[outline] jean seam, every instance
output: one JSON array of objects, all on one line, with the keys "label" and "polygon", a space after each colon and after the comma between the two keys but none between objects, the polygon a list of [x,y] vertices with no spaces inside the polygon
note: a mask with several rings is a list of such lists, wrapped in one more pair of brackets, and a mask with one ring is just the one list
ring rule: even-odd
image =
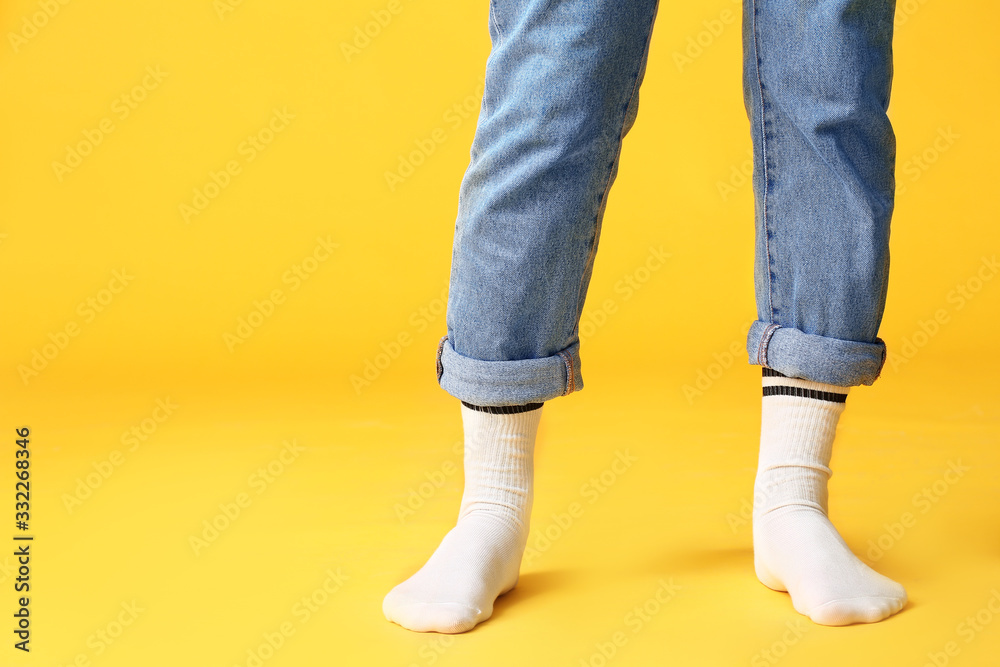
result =
[{"label": "jean seam", "polygon": [[768,227],[768,201],[769,177],[767,163],[767,149],[766,130],[764,110],[765,106],[761,76],[761,61],[759,51],[757,23],[757,0],[751,0],[753,6],[752,25],[755,65],[755,76],[758,87],[758,98],[760,106],[760,135],[763,190],[762,197],[762,221],[767,269],[769,321],[775,320],[772,297],[773,289],[771,281],[772,270],[770,248],[770,231]]},{"label": "jean seam", "polygon": [[566,352],[558,352],[559,356],[563,358],[567,373],[567,381],[563,395],[568,395],[575,391],[575,377],[572,359]]},{"label": "jean seam", "polygon": [[[631,94],[623,110],[622,123],[615,154],[602,194],[595,221],[595,227],[594,236],[580,280],[576,297],[576,303],[580,305],[580,296],[583,290],[584,278],[587,274],[587,267],[592,266],[598,246],[601,232],[603,213],[605,211],[615,163],[619,163],[625,134],[625,120],[628,115],[628,110],[631,106],[640,87],[640,74],[643,70],[647,58],[658,5],[658,1],[654,7],[639,68],[633,75],[635,77]],[[579,320],[582,315],[582,304],[578,310],[572,336],[578,336]]]},{"label": "jean seam", "polygon": [[448,338],[446,334],[439,341],[436,359],[436,364],[437,378],[439,383],[443,374],[443,365],[441,359],[445,342]]},{"label": "jean seam", "polygon": [[767,367],[767,349],[771,338],[776,330],[782,326],[773,323],[768,325],[768,326],[763,333],[758,348],[758,364]]},{"label": "jean seam", "polygon": [[503,31],[497,16],[495,0],[490,0],[489,5],[489,10],[498,34],[498,42],[503,42]]},{"label": "jean seam", "polygon": [[[500,48],[504,41],[504,37],[503,30],[501,26],[496,8],[496,0],[489,0],[489,17],[496,30],[497,36],[496,43],[491,50],[489,58],[492,58],[495,50]],[[484,118],[489,116],[489,105],[487,100],[488,92],[484,86],[483,95],[482,100],[483,114]]]},{"label": "jean seam", "polygon": [[887,357],[887,348],[883,340],[876,336],[874,341],[882,344],[882,355],[878,369],[876,371],[875,375],[872,379],[872,383],[880,377],[886,361]]}]

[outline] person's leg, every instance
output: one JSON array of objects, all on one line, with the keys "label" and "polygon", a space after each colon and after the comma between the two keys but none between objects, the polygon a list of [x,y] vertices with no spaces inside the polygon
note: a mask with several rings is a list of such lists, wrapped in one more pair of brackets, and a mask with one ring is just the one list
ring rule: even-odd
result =
[{"label": "person's leg", "polygon": [[894,192],[895,139],[887,114],[892,74],[893,0],[820,0],[808,4],[791,0],[744,0],[744,92],[753,140],[755,165],[753,180],[756,205],[755,286],[758,316],[747,334],[749,362],[764,367],[760,453],[754,493],[753,534],[756,573],[761,582],[772,589],[789,592],[795,609],[823,625],[878,621],[900,610],[907,600],[901,585],[873,571],[853,554],[827,517],[827,480],[836,426],[851,386],[873,384],[885,361],[885,344],[877,335],[885,303],[889,264],[888,239]]},{"label": "person's leg", "polygon": [[464,426],[466,486],[457,523],[420,571],[388,593],[382,607],[387,618],[414,631],[463,632],[490,617],[495,598],[515,586],[528,532],[532,497],[533,445],[543,402],[582,389],[578,325],[592,271],[607,196],[616,175],[622,140],[635,120],[657,0],[617,3],[610,0],[578,0],[554,3],[537,0],[492,0],[489,21],[492,50],[487,63],[484,95],[468,167],[460,187],[447,315],[447,333],[438,343],[436,371],[440,387],[460,400]]}]

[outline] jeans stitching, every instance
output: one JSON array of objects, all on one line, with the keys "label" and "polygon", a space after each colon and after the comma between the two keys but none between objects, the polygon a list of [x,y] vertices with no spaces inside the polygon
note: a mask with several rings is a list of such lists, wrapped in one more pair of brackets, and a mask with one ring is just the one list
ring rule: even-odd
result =
[{"label": "jeans stitching", "polygon": [[[643,71],[648,55],[658,5],[658,1],[654,6],[648,29],[644,50],[639,69],[633,74],[635,78],[629,100],[625,107],[622,119],[622,128],[619,135],[616,153],[613,160],[613,164],[619,162],[625,133],[625,119],[640,86],[640,75]],[[607,199],[611,184],[611,180],[614,169],[612,165],[602,193],[600,205],[596,216],[594,237],[578,287],[576,302],[580,304],[580,296],[583,291],[584,278],[587,274],[587,267],[592,265],[595,257],[601,231],[603,213],[606,208]],[[579,318],[582,314],[581,307],[572,335],[576,337],[579,327]]]},{"label": "jeans stitching", "polygon": [[572,359],[566,352],[558,352],[559,356],[563,358],[567,373],[567,381],[564,393],[562,395],[568,395],[574,391],[575,391],[575,377]]},{"label": "jeans stitching", "polygon": [[437,378],[439,383],[443,373],[443,365],[441,359],[444,344],[448,337],[447,334],[440,339],[437,352],[436,361]]},{"label": "jeans stitching", "polygon": [[[504,40],[503,30],[500,24],[496,7],[496,0],[489,0],[489,13],[490,19],[496,30],[497,36],[495,48],[499,48]],[[484,83],[484,88],[482,100],[483,112],[483,117],[488,117],[489,113],[489,107],[487,99],[488,93]],[[490,58],[492,58],[494,49],[491,48]]]},{"label": "jeans stitching", "polygon": [[501,27],[500,23],[497,17],[496,6],[495,0],[490,0],[489,6],[490,14],[492,18],[497,31],[498,37],[498,43],[503,41],[503,31]]},{"label": "jeans stitching", "polygon": [[762,335],[758,348],[758,364],[767,367],[767,350],[769,342],[774,333],[781,325],[771,323],[768,327],[767,327]]},{"label": "jeans stitching", "polygon": [[767,269],[769,319],[774,320],[774,314],[772,298],[773,289],[771,283],[771,276],[772,272],[768,224],[768,195],[769,177],[767,163],[767,151],[766,130],[764,114],[764,106],[763,87],[760,70],[761,61],[759,51],[757,24],[757,0],[751,0],[753,6],[752,15],[752,25],[755,65],[755,73],[758,86],[758,98],[760,106],[760,135],[763,190],[762,199],[762,209],[764,240]]},{"label": "jeans stitching", "polygon": [[887,357],[887,348],[883,340],[876,336],[875,341],[876,343],[880,343],[882,346],[882,351],[880,363],[875,375],[872,379],[872,382],[879,378],[884,367]]}]

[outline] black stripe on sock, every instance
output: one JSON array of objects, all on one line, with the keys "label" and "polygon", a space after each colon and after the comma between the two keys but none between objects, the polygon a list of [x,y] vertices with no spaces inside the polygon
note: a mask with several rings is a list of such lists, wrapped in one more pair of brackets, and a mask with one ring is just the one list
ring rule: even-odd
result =
[{"label": "black stripe on sock", "polygon": [[774,376],[781,377],[789,377],[773,369],[766,367],[762,367],[762,377],[770,377]]},{"label": "black stripe on sock", "polygon": [[763,397],[774,395],[784,395],[802,397],[841,403],[846,402],[847,394],[843,394],[791,386],[781,385],[763,386]]},{"label": "black stripe on sock", "polygon": [[543,403],[530,403],[522,405],[504,406],[481,406],[462,401],[462,404],[471,409],[485,412],[493,414],[515,414],[537,409],[542,407]]}]

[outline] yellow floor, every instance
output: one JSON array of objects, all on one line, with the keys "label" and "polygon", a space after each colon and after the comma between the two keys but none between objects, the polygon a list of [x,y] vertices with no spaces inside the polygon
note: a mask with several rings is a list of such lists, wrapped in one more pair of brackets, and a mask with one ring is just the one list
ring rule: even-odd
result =
[{"label": "yellow floor", "polygon": [[[1000,601],[1000,459],[997,427],[1000,411],[995,379],[924,359],[921,377],[888,375],[853,392],[840,426],[833,464],[831,515],[852,548],[907,588],[911,601],[898,616],[876,625],[829,628],[814,625],[792,609],[787,595],[766,590],[753,576],[748,506],[755,467],[759,369],[735,365],[702,402],[691,406],[675,391],[676,377],[655,386],[595,369],[584,391],[546,404],[536,455],[536,497],[529,551],[518,587],[499,601],[492,619],[464,636],[412,633],[387,622],[381,614],[382,595],[421,564],[455,519],[462,487],[458,404],[429,380],[406,392],[388,386],[353,402],[329,404],[327,392],[275,386],[269,394],[227,391],[49,396],[8,406],[5,423],[32,424],[35,505],[33,653],[2,664],[113,665],[692,665],[996,665],[1000,657]],[[145,421],[146,441],[120,442],[121,433],[155,415],[163,421]],[[173,413],[154,410],[159,398]]]}]

